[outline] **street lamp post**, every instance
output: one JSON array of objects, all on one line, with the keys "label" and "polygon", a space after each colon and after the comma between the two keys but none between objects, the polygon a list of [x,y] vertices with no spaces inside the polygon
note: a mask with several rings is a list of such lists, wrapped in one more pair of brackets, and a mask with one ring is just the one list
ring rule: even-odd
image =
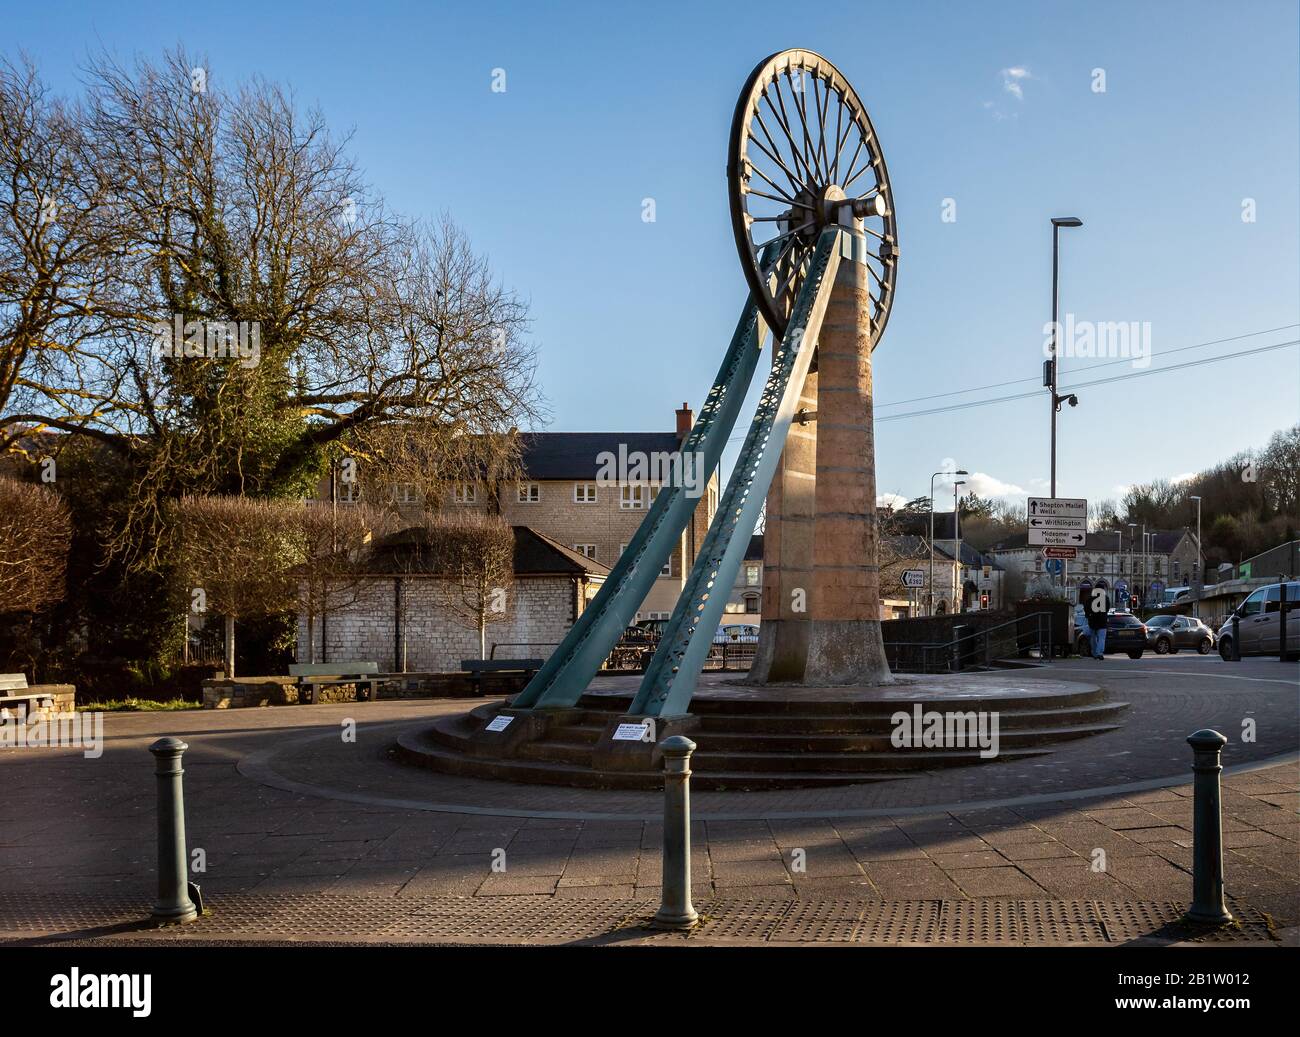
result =
[{"label": "street lamp post", "polygon": [[[1128,579],[1131,583],[1133,587],[1137,587],[1137,576],[1134,561],[1134,550],[1136,535],[1136,523],[1128,523],[1128,527],[1130,531],[1130,536],[1128,556]],[[1132,593],[1129,598],[1133,598]]]},{"label": "street lamp post", "polygon": [[933,616],[934,612],[934,479],[941,475],[955,476],[969,474],[966,470],[946,471],[935,472],[931,477],[930,490],[929,540],[929,615]]},{"label": "street lamp post", "polygon": [[953,484],[954,504],[954,533],[955,559],[954,594],[952,599],[954,613],[959,612],[958,605],[963,598],[962,575],[961,550],[959,524],[959,498],[958,487],[966,484],[966,480],[955,480]]},{"label": "street lamp post", "polygon": [[1050,440],[1051,444],[1051,497],[1056,498],[1056,466],[1057,416],[1062,402],[1068,401],[1072,407],[1077,405],[1077,396],[1070,394],[1062,397],[1058,392],[1058,359],[1059,351],[1058,340],[1059,332],[1058,311],[1059,289],[1059,231],[1061,227],[1082,227],[1082,221],[1075,217],[1056,217],[1051,219],[1053,231],[1052,300],[1052,343],[1050,360],[1051,422]]},{"label": "street lamp post", "polygon": [[1200,614],[1199,607],[1204,581],[1202,544],[1201,535],[1201,510],[1202,498],[1198,496],[1191,496],[1190,499],[1196,501],[1197,511],[1197,558],[1195,586],[1195,593],[1193,605],[1193,614],[1199,618]]}]

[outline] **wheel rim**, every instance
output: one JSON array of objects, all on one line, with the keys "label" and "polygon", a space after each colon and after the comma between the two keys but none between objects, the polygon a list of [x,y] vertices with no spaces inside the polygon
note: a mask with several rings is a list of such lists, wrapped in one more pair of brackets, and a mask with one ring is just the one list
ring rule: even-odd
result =
[{"label": "wheel rim", "polygon": [[[768,325],[781,336],[821,230],[838,221],[840,207],[852,201],[854,214],[861,217],[866,244],[865,261],[872,304],[871,346],[874,350],[887,324],[895,291],[898,250],[891,189],[880,145],[866,110],[852,86],[827,59],[809,50],[787,50],[773,55],[755,67],[741,93],[733,118],[728,159],[728,183],[733,229],[745,277]],[[774,261],[769,277],[761,257]]]}]

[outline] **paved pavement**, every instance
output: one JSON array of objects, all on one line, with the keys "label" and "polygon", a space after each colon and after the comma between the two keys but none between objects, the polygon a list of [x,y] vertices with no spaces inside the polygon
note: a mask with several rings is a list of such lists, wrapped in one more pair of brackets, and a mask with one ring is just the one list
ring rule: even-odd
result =
[{"label": "paved pavement", "polygon": [[[94,760],[73,749],[5,749],[0,759],[0,937],[72,934],[149,901],[154,879],[154,782],[148,744],[163,733],[187,739],[185,784],[190,846],[206,870],[195,875],[229,936],[270,935],[272,923],[328,896],[359,911],[346,938],[379,939],[401,918],[457,917],[459,927],[424,927],[424,938],[470,937],[491,920],[464,912],[506,910],[519,940],[518,918],[531,918],[537,939],[551,921],[580,916],[612,933],[657,900],[661,878],[657,796],[444,781],[386,758],[399,727],[469,705],[463,701],[407,701],[176,714],[114,714],[105,718],[105,752]],[[1228,773],[1224,781],[1225,871],[1237,911],[1289,941],[1300,924],[1300,781],[1294,758],[1297,734],[1296,670],[1265,659],[1240,665],[1179,657],[1052,666],[1052,677],[1075,668],[1135,705],[1123,731],[1075,744],[1047,759],[1056,769],[1007,778],[1015,763],[949,770],[869,787],[873,799],[851,799],[842,789],[698,796],[692,861],[697,901],[714,905],[714,918],[766,919],[763,939],[778,939],[790,920],[843,922],[853,939],[925,929],[967,936],[1018,918],[1030,933],[1109,933],[1159,929],[1190,895],[1191,825],[1190,751],[1182,739],[1197,726],[1216,726],[1232,739],[1224,762],[1255,767]],[[1057,930],[1028,924],[1045,910],[1067,913]],[[331,923],[299,930],[303,939],[325,939]],[[1104,749],[1101,769],[1087,760],[1087,746]],[[1256,741],[1242,741],[1243,721],[1254,720]],[[1116,790],[1139,774],[1147,789]],[[912,922],[894,925],[880,911]]]}]

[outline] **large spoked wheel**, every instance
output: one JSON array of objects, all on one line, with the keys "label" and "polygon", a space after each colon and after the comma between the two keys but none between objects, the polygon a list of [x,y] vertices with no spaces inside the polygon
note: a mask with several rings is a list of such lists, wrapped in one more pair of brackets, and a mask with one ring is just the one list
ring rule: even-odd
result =
[{"label": "large spoked wheel", "polygon": [[728,160],[728,180],[733,229],[746,279],[768,325],[781,336],[821,232],[828,224],[845,222],[846,209],[863,221],[872,308],[872,349],[878,343],[888,320],[895,291],[898,250],[890,186],[884,159],[868,114],[851,85],[828,60],[809,50],[787,50],[771,56],[755,68],[742,91],[733,118]]}]

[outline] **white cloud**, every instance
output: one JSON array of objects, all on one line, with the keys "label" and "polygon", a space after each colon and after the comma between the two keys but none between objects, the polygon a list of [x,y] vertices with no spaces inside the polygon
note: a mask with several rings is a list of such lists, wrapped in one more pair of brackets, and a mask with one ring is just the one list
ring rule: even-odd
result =
[{"label": "white cloud", "polygon": [[909,498],[899,494],[893,493],[885,493],[877,496],[876,503],[877,508],[882,508],[899,509],[908,502]]},{"label": "white cloud", "polygon": [[1026,67],[1020,66],[1012,66],[1001,70],[1000,74],[1002,78],[1004,91],[1023,101],[1024,96],[1022,83],[1027,80],[1032,79],[1032,75]]},{"label": "white cloud", "polygon": [[962,488],[964,495],[973,492],[983,498],[1018,496],[1027,496],[1027,491],[1018,485],[1006,482],[982,472],[976,472],[964,477],[967,485]]},{"label": "white cloud", "polygon": [[1172,484],[1176,485],[1193,480],[1199,474],[1195,472],[1189,472],[1174,476],[1171,480]]}]

